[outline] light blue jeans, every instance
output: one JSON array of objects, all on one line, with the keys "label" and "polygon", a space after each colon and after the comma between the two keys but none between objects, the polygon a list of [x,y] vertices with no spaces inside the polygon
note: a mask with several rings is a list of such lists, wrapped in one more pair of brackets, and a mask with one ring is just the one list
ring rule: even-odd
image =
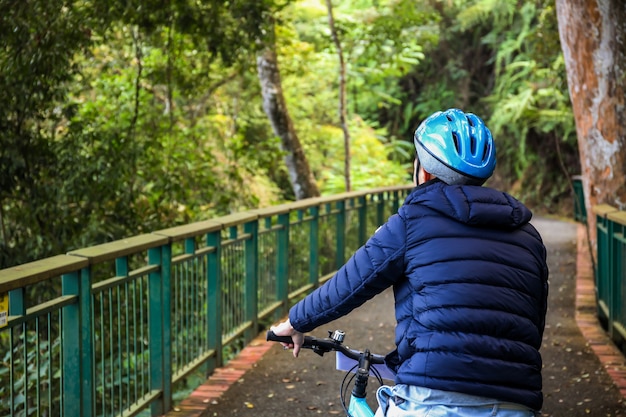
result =
[{"label": "light blue jeans", "polygon": [[415,386],[399,384],[395,386],[381,386],[377,392],[377,400],[380,405],[374,417],[447,417],[451,416],[460,417],[536,417],[539,413],[518,404],[503,402],[488,398]]}]

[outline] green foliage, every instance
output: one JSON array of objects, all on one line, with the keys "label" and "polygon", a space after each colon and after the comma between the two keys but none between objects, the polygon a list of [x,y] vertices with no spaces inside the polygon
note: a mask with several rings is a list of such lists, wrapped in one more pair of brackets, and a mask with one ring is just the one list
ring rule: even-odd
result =
[{"label": "green foliage", "polygon": [[568,178],[579,170],[574,124],[566,81],[565,69],[559,43],[554,0],[537,0],[520,3],[516,0],[456,0],[451,2],[436,2],[431,4],[439,18],[432,19],[431,25],[436,24],[423,45],[425,58],[412,72],[398,82],[403,87],[398,97],[402,103],[390,107],[383,122],[389,126],[391,135],[409,138],[420,121],[435,111],[452,107],[458,107],[478,114],[487,122],[495,136],[498,149],[498,165],[493,184],[516,193],[530,205],[553,211],[561,210],[564,196],[569,198]]},{"label": "green foliage", "polygon": [[[0,35],[4,46],[0,51],[0,94],[4,104],[0,111],[0,268],[127,236],[293,198],[280,144],[263,113],[254,55],[269,33],[275,35],[283,87],[289,111],[311,166],[324,193],[343,191],[344,150],[338,125],[337,56],[329,34],[326,4],[320,0],[153,1],[28,1],[0,0]],[[496,136],[499,150],[498,181],[524,195],[547,196],[549,206],[564,194],[562,165],[575,172],[578,165],[574,131],[552,0],[517,1],[463,0],[436,2],[424,0],[350,0],[335,3],[335,18],[348,65],[348,107],[353,146],[352,176],[355,189],[410,181],[413,130],[432,111],[458,106],[484,116]],[[546,172],[530,174],[535,166],[546,166]]]},{"label": "green foliage", "polygon": [[[400,142],[393,144],[384,144],[380,139],[381,131],[377,132],[362,121],[354,119],[350,127],[351,131],[355,133],[351,146],[351,174],[353,189],[358,190],[368,189],[383,186],[389,186],[401,184],[410,184],[412,180],[412,164],[395,162],[389,158],[391,152],[402,154],[404,160],[412,161],[412,153],[408,156]],[[325,145],[316,149],[311,149],[307,151],[314,156],[314,161],[320,161],[320,165],[312,167],[318,173],[316,177],[324,194],[334,194],[345,192],[345,183],[343,179],[343,157],[345,153],[343,142],[343,135],[341,129],[333,126],[322,126],[318,132],[319,137],[316,143]],[[316,152],[321,152],[317,156]]]},{"label": "green foliage", "polygon": [[[495,28],[485,40],[494,44],[496,77],[493,91],[485,101],[491,109],[489,125],[498,140],[499,162],[504,168],[500,170],[502,176],[515,185],[521,195],[534,205],[542,205],[550,210],[558,210],[559,199],[569,194],[569,178],[578,172],[578,162],[574,121],[568,94],[564,61],[558,46],[558,37],[555,8],[552,2],[539,1],[525,3],[514,15],[513,30],[505,32],[494,22]],[[550,45],[554,48],[546,49],[544,45]]]},{"label": "green foliage", "polygon": [[[254,101],[241,88],[250,83],[248,52],[256,50],[256,41],[262,38],[268,14],[278,7],[273,1],[200,2],[82,2],[34,1],[29,3],[0,0],[3,48],[0,52],[0,67],[4,75],[0,82],[4,106],[0,110],[0,172],[0,268],[131,235],[276,201],[277,191],[265,173],[272,168],[258,167],[254,149],[246,149],[247,135],[255,135],[254,142],[273,141],[254,110]],[[234,79],[239,80],[238,101],[218,91]],[[276,161],[280,150],[272,144],[264,160]]]},{"label": "green foliage", "polygon": [[58,239],[63,237],[51,232],[50,219],[59,218],[64,209],[45,202],[54,202],[59,188],[55,170],[59,163],[55,147],[58,126],[64,117],[61,105],[68,83],[72,80],[75,69],[73,58],[75,53],[82,50],[90,41],[89,19],[80,1],[64,2],[63,6],[55,2],[37,0],[26,2],[3,0],[0,4],[0,38],[4,44],[0,51],[0,100],[3,104],[0,108],[0,256],[0,268],[58,250]]}]

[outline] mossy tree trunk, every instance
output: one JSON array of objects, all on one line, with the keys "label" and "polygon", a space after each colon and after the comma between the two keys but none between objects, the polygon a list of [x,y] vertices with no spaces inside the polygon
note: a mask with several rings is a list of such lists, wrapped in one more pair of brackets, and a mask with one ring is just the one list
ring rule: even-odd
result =
[{"label": "mossy tree trunk", "polygon": [[345,154],[344,165],[344,176],[346,192],[351,191],[351,185],[350,168],[351,164],[350,145],[350,135],[348,125],[346,99],[346,66],[344,58],[343,50],[335,24],[333,13],[333,8],[331,0],[326,0],[328,14],[329,26],[332,38],[336,48],[339,64],[339,113],[340,123],[344,136],[344,150]]},{"label": "mossy tree trunk", "polygon": [[[626,3],[622,0],[556,0],[560,39],[566,65],[569,91],[575,118],[587,211],[591,214],[591,207],[598,204],[610,204],[622,210],[626,207],[626,114],[625,110],[626,76]],[[588,220],[591,248],[596,247],[596,231],[595,216],[589,215]]]},{"label": "mossy tree trunk", "polygon": [[311,170],[309,164],[289,113],[283,93],[277,56],[273,45],[267,45],[257,56],[257,69],[263,97],[263,108],[271,123],[274,132],[281,140],[282,148],[285,152],[285,162],[288,170],[290,181],[297,200],[313,197],[318,197],[320,193]]}]

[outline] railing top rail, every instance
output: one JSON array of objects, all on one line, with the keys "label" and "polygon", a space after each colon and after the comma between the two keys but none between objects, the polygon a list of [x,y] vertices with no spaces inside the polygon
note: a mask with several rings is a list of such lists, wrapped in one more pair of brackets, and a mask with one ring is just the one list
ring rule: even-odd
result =
[{"label": "railing top rail", "polygon": [[315,197],[299,200],[294,202],[286,203],[280,205],[272,206],[260,209],[252,210],[257,213],[262,217],[265,217],[273,215],[288,213],[288,212],[296,210],[300,210],[324,204],[330,201],[327,197]]},{"label": "railing top rail", "polygon": [[168,237],[175,241],[221,230],[223,227],[223,223],[218,221],[208,220],[164,229],[153,232],[154,234]]},{"label": "railing top rail", "polygon": [[164,236],[160,236],[155,234],[143,234],[111,242],[72,251],[67,254],[71,255],[86,258],[92,263],[97,263],[111,260],[128,255],[136,253],[140,251],[163,245],[168,243],[168,238]]},{"label": "railing top rail", "polygon": [[618,211],[618,209],[614,207],[607,204],[599,204],[601,205],[596,205],[592,207],[593,212],[598,216],[605,216],[609,213]]},{"label": "railing top rail", "polygon": [[12,267],[0,271],[0,293],[4,293],[19,288],[37,283],[69,272],[73,272],[79,270],[88,266],[89,262],[87,259],[65,255],[55,256]]},{"label": "railing top rail", "polygon": [[412,188],[412,185],[403,185],[405,186],[387,187],[383,187],[372,189],[348,192],[330,196],[318,197],[305,199],[266,208],[253,210],[250,212],[257,213],[262,217],[273,215],[286,213],[293,210],[298,210],[335,202],[352,198],[356,198],[368,195],[389,191],[401,191]]},{"label": "railing top rail", "polygon": [[220,217],[212,220],[218,222],[222,225],[222,228],[226,228],[258,219],[258,214],[251,211],[244,211]]},{"label": "railing top rail", "polygon": [[626,212],[622,211],[614,211],[616,212],[611,212],[607,214],[607,218],[610,220],[614,222],[622,225],[626,225]]},{"label": "railing top rail", "polygon": [[229,227],[267,217],[288,213],[296,210],[300,210],[348,199],[389,191],[402,191],[413,187],[411,186],[397,186],[395,187],[382,187],[378,188],[339,194],[331,196],[318,197],[305,199],[264,208],[250,210],[213,219],[169,228],[153,232],[153,234],[169,237],[172,241],[176,241],[217,231]]}]

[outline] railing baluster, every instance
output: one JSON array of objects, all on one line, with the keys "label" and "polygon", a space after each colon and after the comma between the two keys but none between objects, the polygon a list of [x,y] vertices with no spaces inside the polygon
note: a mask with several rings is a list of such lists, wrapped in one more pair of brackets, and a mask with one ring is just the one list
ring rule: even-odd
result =
[{"label": "railing baluster", "polygon": [[[48,371],[48,384],[49,388],[48,393],[49,414],[52,415],[56,414],[57,411],[54,409],[53,398],[52,394],[53,390],[54,377],[52,363],[53,365],[53,348],[54,346],[52,338],[49,341],[49,348],[47,352]],[[48,329],[52,329],[53,325],[52,316],[48,314]],[[62,313],[58,315],[58,328],[62,329],[61,321],[62,319]],[[60,362],[62,363],[62,359]]]},{"label": "railing baluster", "polygon": [[[98,295],[99,301],[99,312],[100,324],[99,328],[100,340],[100,356],[104,359],[104,352],[106,352],[106,348],[105,343],[106,343],[105,330],[105,323],[104,316],[105,312],[104,305],[104,292],[102,292]],[[102,365],[101,366],[100,376],[101,382],[101,401],[102,415],[105,416],[106,414],[106,370],[104,360],[101,360]],[[95,300],[95,294],[94,296],[94,302]],[[95,362],[94,365],[95,368]]]}]

